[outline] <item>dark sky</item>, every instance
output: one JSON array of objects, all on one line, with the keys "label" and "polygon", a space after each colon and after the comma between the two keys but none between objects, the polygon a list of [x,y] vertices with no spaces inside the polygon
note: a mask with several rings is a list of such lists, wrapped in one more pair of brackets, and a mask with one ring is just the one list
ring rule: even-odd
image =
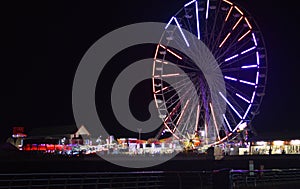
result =
[{"label": "dark sky", "polygon": [[[3,6],[2,17],[3,21],[1,27],[6,33],[1,36],[5,42],[1,65],[0,122],[0,136],[2,141],[10,135],[12,126],[23,126],[27,129],[34,127],[75,124],[72,112],[72,88],[73,78],[80,60],[86,51],[94,42],[107,33],[122,26],[134,23],[147,21],[168,22],[169,18],[187,2],[182,0],[147,0],[85,1],[19,1]],[[298,26],[300,14],[294,1],[254,0],[236,0],[236,2],[246,9],[255,17],[264,35],[268,54],[268,74],[267,91],[261,107],[261,113],[253,120],[253,125],[259,133],[298,134],[300,138],[300,127],[298,119],[300,113],[299,92],[299,72],[300,68],[299,39],[300,30]]]}]

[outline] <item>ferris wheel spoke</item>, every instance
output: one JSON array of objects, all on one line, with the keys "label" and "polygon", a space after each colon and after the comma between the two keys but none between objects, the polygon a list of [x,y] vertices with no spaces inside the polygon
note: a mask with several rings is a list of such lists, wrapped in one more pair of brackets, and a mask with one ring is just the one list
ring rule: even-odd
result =
[{"label": "ferris wheel spoke", "polygon": [[215,15],[213,24],[212,29],[210,33],[211,33],[208,45],[207,45],[211,50],[211,42],[214,42],[214,38],[213,40],[214,36],[213,35],[215,31],[217,21],[218,15],[220,9],[221,3],[219,3],[218,6],[217,10],[215,11]]},{"label": "ferris wheel spoke", "polygon": [[[236,131],[240,125],[252,120],[255,115],[250,113],[252,111],[257,111],[262,99],[257,93],[264,93],[265,89],[267,71],[264,44],[261,32],[251,16],[234,3],[229,0],[189,0],[168,22],[155,55],[155,60],[153,64],[153,89],[157,106],[165,126],[172,134],[177,139],[190,139],[194,131],[201,131],[203,137],[203,144],[212,145],[234,139],[237,135]],[[201,45],[204,45],[211,53],[213,58],[207,65],[214,65],[212,70],[217,77],[225,78],[209,84],[205,72],[197,64],[203,62],[203,52]],[[220,86],[225,86],[225,88],[218,90],[220,101],[213,101],[212,89]],[[223,130],[226,132],[226,136],[222,136],[218,131]],[[179,50],[171,47],[176,46],[183,47]],[[154,80],[161,80],[160,86]],[[224,113],[222,105],[227,106]],[[163,41],[167,45],[162,45]]]},{"label": "ferris wheel spoke", "polygon": [[[186,119],[186,120],[183,127],[182,126],[181,132],[183,132],[185,130],[190,130],[190,128],[191,126],[189,122],[189,119],[190,121],[192,115],[193,115],[195,111],[194,111],[196,106],[198,105],[199,107],[199,104],[197,102],[197,95],[194,95],[191,99],[190,97],[190,101],[193,102],[189,104],[190,108],[188,108],[189,115],[188,116]],[[189,128],[188,129],[189,124],[190,126]]]}]

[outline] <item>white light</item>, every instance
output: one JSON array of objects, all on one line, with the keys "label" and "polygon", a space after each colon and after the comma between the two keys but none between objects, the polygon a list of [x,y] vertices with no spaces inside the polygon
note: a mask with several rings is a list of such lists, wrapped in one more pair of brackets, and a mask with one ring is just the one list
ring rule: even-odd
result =
[{"label": "white light", "polygon": [[244,122],[240,124],[238,128],[242,131],[243,130],[247,127],[247,123],[245,122]]},{"label": "white light", "polygon": [[253,40],[256,47],[258,45],[257,42],[256,38],[254,33],[252,33]]},{"label": "white light", "polygon": [[258,85],[259,79],[259,72],[258,70],[256,77],[256,85]]},{"label": "white light", "polygon": [[166,30],[168,28],[172,21],[173,21],[174,17],[173,16],[167,24],[165,28]]},{"label": "white light", "polygon": [[229,80],[236,81],[238,80],[235,78],[230,77],[226,76],[224,78]]},{"label": "white light", "polygon": [[250,85],[255,86],[255,83],[250,82],[242,80],[238,80],[242,83],[244,83]]},{"label": "white light", "polygon": [[258,66],[256,65],[249,65],[247,66],[243,66],[241,67],[242,69],[255,68]]},{"label": "white light", "polygon": [[268,142],[262,141],[257,141],[256,144],[260,146],[265,146],[267,143]]},{"label": "white light", "polygon": [[224,95],[220,92],[219,93],[221,96],[226,102],[230,107],[236,114],[241,120],[242,118],[242,117],[237,111],[231,104]]},{"label": "white light", "polygon": [[238,54],[235,55],[229,58],[225,59],[225,63],[226,62],[235,58],[239,56]]},{"label": "white light", "polygon": [[198,7],[198,3],[196,0],[196,10],[197,24],[197,28],[198,38],[200,41],[200,29],[199,16]]},{"label": "white light", "polygon": [[223,117],[226,123],[226,124],[230,131],[232,131],[232,129],[224,113],[223,116]]},{"label": "white light", "polygon": [[249,112],[252,106],[252,104],[250,104],[243,117],[243,121],[245,119]]},{"label": "white light", "polygon": [[183,32],[179,23],[178,22],[177,18],[175,16],[174,19],[183,37],[185,41],[187,46],[189,47],[190,46]]},{"label": "white light", "polygon": [[256,54],[257,64],[259,67],[260,63],[259,52],[257,50]]},{"label": "white light", "polygon": [[186,7],[195,2],[197,0],[192,0],[192,1],[184,5],[184,7]]},{"label": "white light", "polygon": [[291,140],[290,143],[292,145],[300,145],[300,140]]},{"label": "white light", "polygon": [[255,46],[246,50],[241,53],[242,55],[250,51],[255,49],[257,47]]},{"label": "white light", "polygon": [[206,19],[208,19],[209,5],[209,0],[207,0],[207,4],[206,15]]},{"label": "white light", "polygon": [[280,146],[284,144],[284,141],[276,140],[278,141],[273,141],[273,145],[277,145]]},{"label": "white light", "polygon": [[237,96],[243,100],[248,103],[250,103],[250,101],[246,99],[246,98],[239,94],[237,92],[236,95]]}]

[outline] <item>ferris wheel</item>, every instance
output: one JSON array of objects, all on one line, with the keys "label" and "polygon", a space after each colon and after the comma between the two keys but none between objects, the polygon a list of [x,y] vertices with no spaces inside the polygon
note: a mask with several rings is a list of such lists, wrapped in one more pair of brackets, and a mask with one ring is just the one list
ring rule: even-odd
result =
[{"label": "ferris wheel", "polygon": [[167,132],[177,139],[189,139],[194,135],[199,136],[202,144],[209,145],[217,144],[234,137],[239,130],[245,129],[259,112],[259,107],[265,94],[265,89],[267,77],[267,59],[265,45],[261,31],[252,16],[236,4],[227,0],[192,0],[184,5],[167,23],[155,53],[152,76],[154,97],[159,114],[164,123],[164,127],[158,135],[160,136]]}]

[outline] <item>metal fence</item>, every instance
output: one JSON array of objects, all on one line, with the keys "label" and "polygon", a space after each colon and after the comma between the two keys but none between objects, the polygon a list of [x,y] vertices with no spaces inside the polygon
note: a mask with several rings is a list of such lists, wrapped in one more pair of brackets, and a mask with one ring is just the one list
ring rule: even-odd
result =
[{"label": "metal fence", "polygon": [[255,188],[270,188],[274,189],[275,188],[300,188],[300,169],[269,169],[267,170],[255,170],[251,171],[247,170],[231,170],[229,176],[230,184],[230,188],[232,189]]},{"label": "metal fence", "polygon": [[122,189],[147,188],[192,188],[196,187],[205,189],[212,188],[212,172],[173,172],[151,171],[146,172],[98,172],[76,173],[29,173],[7,174],[0,174],[0,188],[11,189],[19,188],[42,189],[75,189],[79,188],[81,189],[114,188]]},{"label": "metal fence", "polygon": [[202,189],[225,188],[235,189],[254,188],[300,188],[300,169],[283,169],[255,170],[251,171],[247,170],[235,170],[223,169],[225,170],[205,171],[166,171],[151,171],[129,172],[89,172],[67,173],[27,173],[5,174],[0,174],[0,188],[11,189],[21,188],[40,189],[96,189],[115,188],[120,189],[153,188],[192,189],[197,188]]}]

